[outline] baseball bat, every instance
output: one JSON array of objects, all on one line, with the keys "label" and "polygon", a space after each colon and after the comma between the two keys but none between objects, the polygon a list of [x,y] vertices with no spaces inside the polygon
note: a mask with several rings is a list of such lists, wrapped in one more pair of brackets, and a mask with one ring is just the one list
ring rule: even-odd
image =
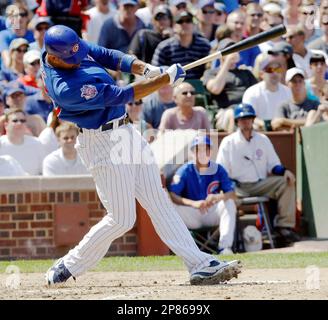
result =
[{"label": "baseball bat", "polygon": [[226,48],[221,51],[218,51],[198,60],[183,66],[183,68],[185,71],[198,66],[214,60],[219,58],[222,54],[223,57],[232,53],[239,52],[259,44],[264,42],[282,35],[286,33],[285,25],[281,24],[271,29],[257,34],[244,39]]}]

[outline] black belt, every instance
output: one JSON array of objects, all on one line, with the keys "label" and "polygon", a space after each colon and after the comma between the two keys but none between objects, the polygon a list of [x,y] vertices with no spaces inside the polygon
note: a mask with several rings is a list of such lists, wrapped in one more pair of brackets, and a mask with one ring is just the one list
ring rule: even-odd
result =
[{"label": "black belt", "polygon": [[[112,130],[115,122],[117,121],[115,120],[113,121],[105,124],[100,127],[101,131],[103,131]],[[118,123],[118,127],[123,125],[125,124],[132,123],[132,120],[128,117],[130,116],[126,116],[126,117],[119,120]],[[83,128],[79,128],[79,130],[82,134],[83,132]]]}]

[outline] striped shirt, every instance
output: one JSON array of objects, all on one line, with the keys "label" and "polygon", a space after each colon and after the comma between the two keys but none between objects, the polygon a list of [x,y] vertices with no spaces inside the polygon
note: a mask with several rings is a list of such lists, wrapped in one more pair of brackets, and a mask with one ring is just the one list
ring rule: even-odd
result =
[{"label": "striped shirt", "polygon": [[[193,62],[208,55],[210,51],[210,43],[207,39],[202,36],[198,34],[194,33],[193,37],[193,41],[189,47],[182,47],[178,38],[176,37],[172,37],[159,43],[154,53],[152,60],[152,64],[156,66],[171,66],[172,64],[179,63],[183,65]],[[200,66],[189,70],[185,73],[187,74],[186,79],[200,79],[203,75],[205,68],[205,64]]]}]

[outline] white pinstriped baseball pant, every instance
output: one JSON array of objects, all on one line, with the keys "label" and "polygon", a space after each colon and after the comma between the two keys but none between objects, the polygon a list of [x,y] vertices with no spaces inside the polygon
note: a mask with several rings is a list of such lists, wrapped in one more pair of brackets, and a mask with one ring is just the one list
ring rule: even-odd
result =
[{"label": "white pinstriped baseball pant", "polygon": [[146,209],[158,234],[163,241],[174,253],[182,258],[190,273],[194,272],[207,265],[212,260],[217,260],[212,256],[199,250],[184,223],[175,209],[165,190],[162,188],[159,170],[154,160],[152,152],[148,144],[131,125],[127,124],[115,129],[102,132],[98,130],[84,130],[78,137],[76,148],[83,161],[92,174],[94,179],[99,197],[108,214],[97,224],[93,226],[76,247],[71,250],[63,257],[64,263],[73,276],[79,276],[94,266],[104,257],[113,241],[124,234],[134,226],[136,218],[136,211],[135,198]]}]

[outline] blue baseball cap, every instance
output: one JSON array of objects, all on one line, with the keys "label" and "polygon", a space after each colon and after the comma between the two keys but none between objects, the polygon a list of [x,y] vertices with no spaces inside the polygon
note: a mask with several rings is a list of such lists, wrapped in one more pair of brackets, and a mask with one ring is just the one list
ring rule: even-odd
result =
[{"label": "blue baseball cap", "polygon": [[119,5],[129,5],[127,4],[133,5],[135,6],[139,4],[139,1],[137,0],[120,0],[119,3]]},{"label": "blue baseball cap", "polygon": [[227,11],[225,4],[220,2],[215,2],[214,5],[215,10],[217,11],[224,12],[226,13]]},{"label": "blue baseball cap", "polygon": [[17,85],[13,84],[6,86],[4,92],[4,96],[6,96],[6,97],[12,94],[17,92],[21,92],[25,94],[25,90],[24,87],[18,84]]},{"label": "blue baseball cap", "polygon": [[209,137],[207,136],[196,136],[192,142],[191,147],[192,150],[195,146],[200,145],[207,145],[211,147],[213,146],[213,145]]},{"label": "blue baseball cap", "polygon": [[200,0],[198,4],[198,8],[202,9],[203,8],[207,6],[214,6],[215,1],[213,0]]}]

